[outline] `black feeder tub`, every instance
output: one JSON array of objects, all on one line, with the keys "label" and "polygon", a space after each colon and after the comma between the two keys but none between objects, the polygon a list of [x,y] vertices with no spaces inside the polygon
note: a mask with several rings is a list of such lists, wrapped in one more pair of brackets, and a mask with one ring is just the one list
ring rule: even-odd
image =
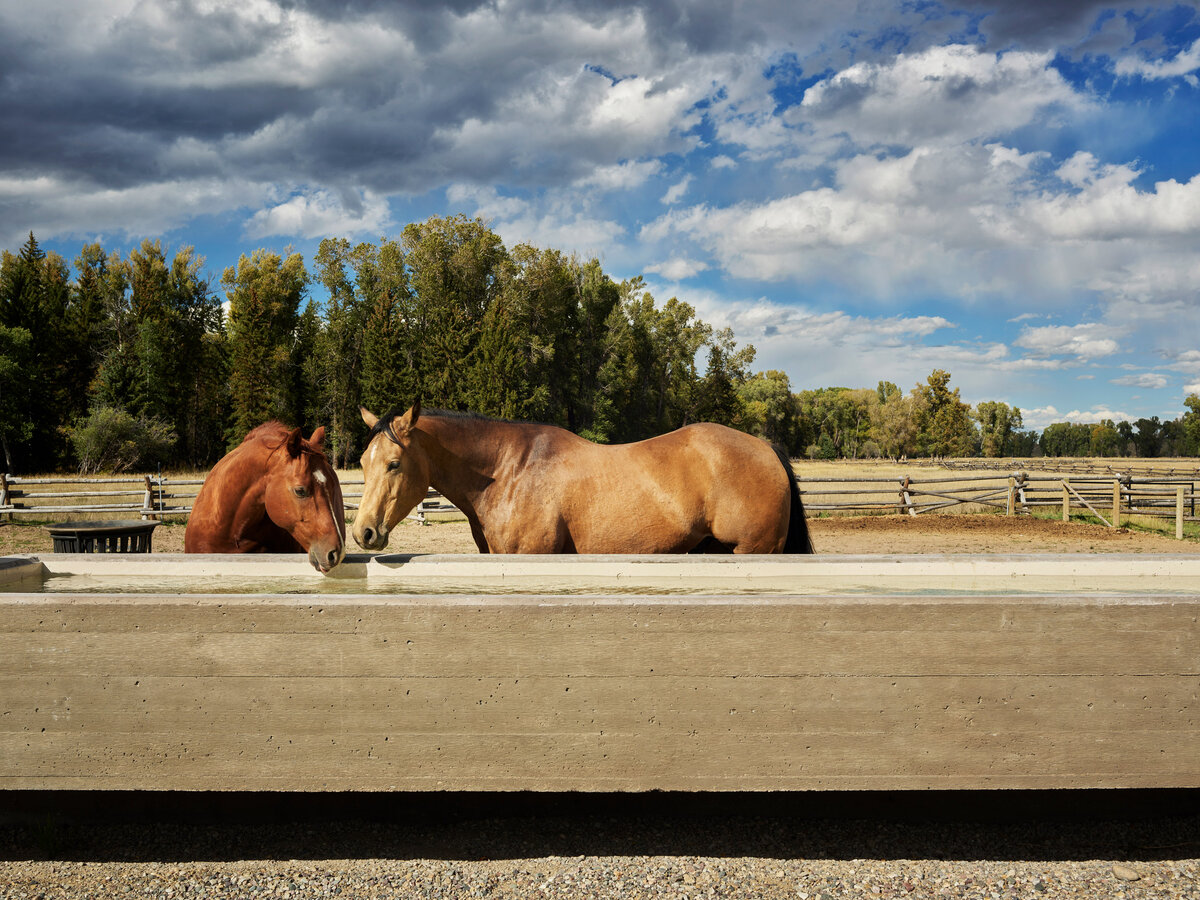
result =
[{"label": "black feeder tub", "polygon": [[81,521],[57,523],[48,527],[53,540],[53,551],[59,553],[151,553],[152,533],[160,522],[137,520],[109,520],[105,521]]}]

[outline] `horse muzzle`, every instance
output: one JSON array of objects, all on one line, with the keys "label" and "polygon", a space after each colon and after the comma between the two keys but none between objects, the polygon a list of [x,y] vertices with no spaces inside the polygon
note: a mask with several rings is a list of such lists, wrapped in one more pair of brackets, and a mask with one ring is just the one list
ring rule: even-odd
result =
[{"label": "horse muzzle", "polygon": [[390,533],[386,530],[365,526],[360,529],[356,527],[354,531],[355,540],[364,550],[373,551],[383,550],[387,545]]},{"label": "horse muzzle", "polygon": [[323,574],[327,574],[332,569],[341,563],[345,555],[345,547],[339,544],[331,548],[315,545],[311,546],[309,552],[309,560],[313,567]]}]

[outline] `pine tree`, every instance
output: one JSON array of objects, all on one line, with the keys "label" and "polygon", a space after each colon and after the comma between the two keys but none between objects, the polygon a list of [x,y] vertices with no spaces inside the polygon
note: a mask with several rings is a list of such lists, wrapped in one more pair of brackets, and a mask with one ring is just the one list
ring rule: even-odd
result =
[{"label": "pine tree", "polygon": [[466,386],[478,380],[468,376],[486,313],[499,290],[501,270],[509,258],[500,238],[480,220],[457,216],[449,218],[432,217],[424,223],[405,226],[401,241],[409,274],[409,284],[414,300],[412,318],[421,400],[427,405],[463,410],[471,405]]},{"label": "pine tree", "polygon": [[20,354],[22,383],[9,406],[9,414],[15,417],[5,430],[9,435],[22,435],[21,441],[9,440],[7,464],[27,471],[53,469],[69,460],[70,450],[62,430],[82,409],[89,372],[81,368],[81,360],[86,360],[86,350],[74,325],[68,267],[59,255],[44,253],[32,232],[17,256],[5,251],[0,262],[0,326],[25,331],[29,337],[9,335],[10,360]]},{"label": "pine tree", "polygon": [[259,249],[250,257],[242,256],[236,267],[227,268],[221,280],[230,304],[229,340],[231,369],[230,380],[232,415],[226,438],[228,446],[236,446],[249,430],[273,418],[292,424],[300,419],[302,403],[296,392],[292,351],[298,320],[299,306],[307,288],[308,278],[300,253],[290,253],[285,260],[280,255]]}]

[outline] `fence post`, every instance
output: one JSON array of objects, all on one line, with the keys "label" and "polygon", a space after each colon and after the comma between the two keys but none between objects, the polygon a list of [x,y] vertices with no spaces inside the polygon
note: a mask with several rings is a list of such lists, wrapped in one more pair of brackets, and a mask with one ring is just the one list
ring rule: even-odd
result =
[{"label": "fence post", "polygon": [[1069,476],[1063,476],[1062,483],[1062,519],[1065,523],[1070,521],[1070,509]]},{"label": "fence post", "polygon": [[1006,514],[1009,518],[1015,515],[1016,487],[1017,482],[1014,475],[1010,475],[1008,482],[1008,488],[1007,509]]},{"label": "fence post", "polygon": [[1120,527],[1121,484],[1119,477],[1113,481],[1113,515],[1111,527],[1115,529]]},{"label": "fence post", "polygon": [[[144,476],[145,488],[145,492],[143,502],[143,511],[154,509],[153,504],[152,479],[150,475]],[[157,516],[143,512],[142,520],[153,519],[157,519]]]},{"label": "fence post", "polygon": [[1176,495],[1176,540],[1183,540],[1184,510],[1184,489],[1183,485],[1178,485]]},{"label": "fence post", "polygon": [[910,482],[910,477],[906,475],[902,478],[900,496],[905,509],[911,516],[916,516],[916,511],[913,507],[911,497],[909,490]]},{"label": "fence post", "polygon": [[[9,504],[9,491],[6,473],[0,471],[0,510]],[[8,517],[11,522],[13,515],[9,512]]]}]

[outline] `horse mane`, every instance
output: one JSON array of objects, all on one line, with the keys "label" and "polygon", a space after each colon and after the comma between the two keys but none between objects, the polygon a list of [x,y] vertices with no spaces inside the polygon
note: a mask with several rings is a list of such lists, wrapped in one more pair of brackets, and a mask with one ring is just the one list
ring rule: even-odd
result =
[{"label": "horse mane", "polygon": [[[261,444],[268,449],[273,450],[280,447],[294,429],[278,420],[271,420],[255,427],[247,433],[243,440],[242,445],[248,444],[253,440]],[[326,457],[325,453],[310,446],[307,439],[302,432],[300,440],[300,446],[301,452]]]},{"label": "horse mane", "polygon": [[279,420],[272,420],[259,425],[248,432],[243,439],[242,443],[246,443],[252,440],[263,440],[290,432],[292,430]]},{"label": "horse mane", "polygon": [[[468,411],[447,410],[436,408],[422,409],[420,413],[421,418],[428,416],[486,422],[496,422],[514,424],[515,421]],[[367,446],[378,434],[383,434],[394,443],[397,443],[390,427],[396,418],[405,414],[407,409],[395,407],[379,417],[374,426],[368,432],[365,442]]]}]

